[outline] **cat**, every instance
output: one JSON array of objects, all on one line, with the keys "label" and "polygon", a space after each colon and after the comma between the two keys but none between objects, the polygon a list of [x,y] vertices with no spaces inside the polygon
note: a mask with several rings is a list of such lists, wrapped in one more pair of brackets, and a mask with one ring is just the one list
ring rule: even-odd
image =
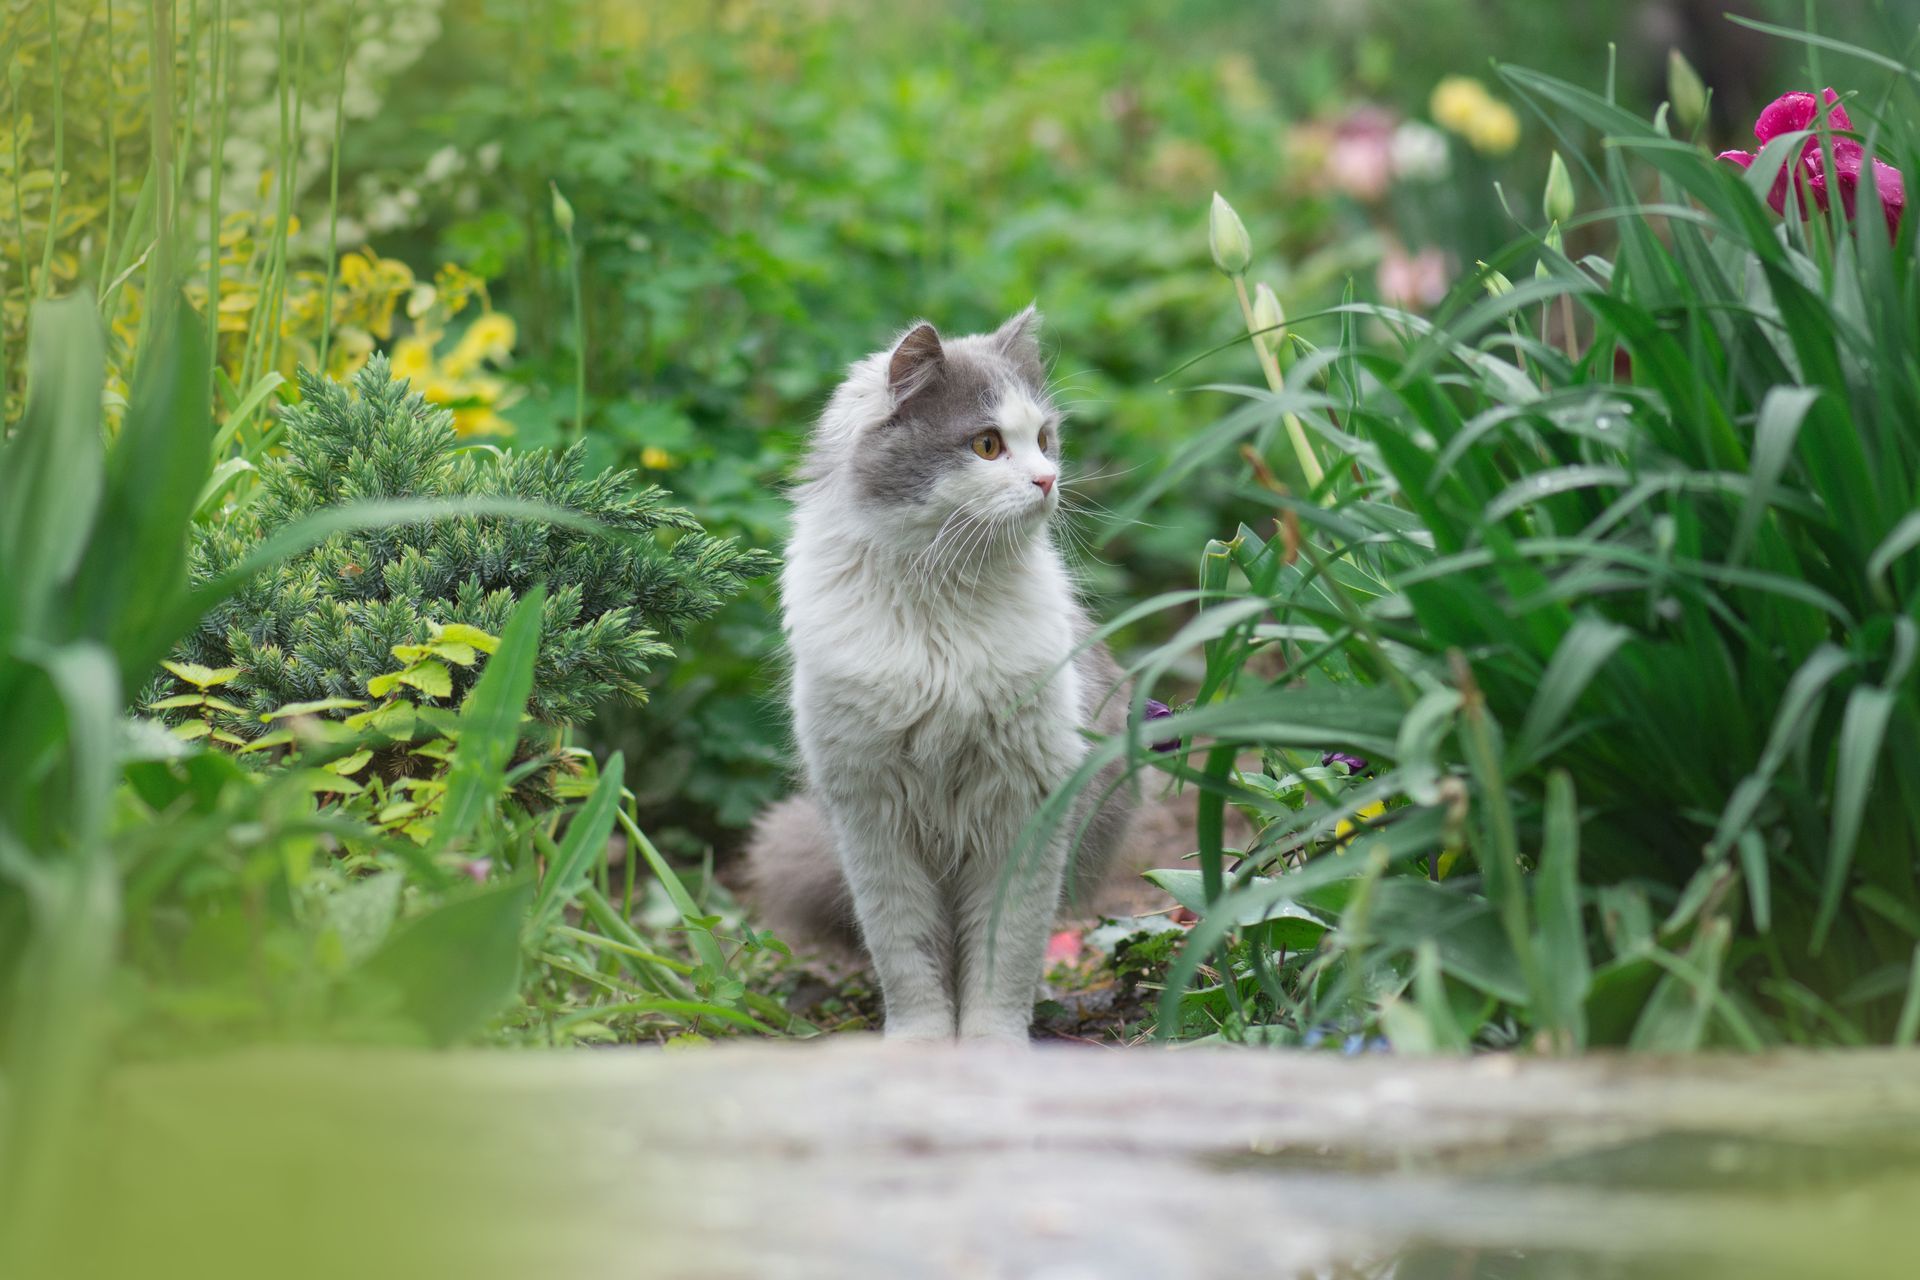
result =
[{"label": "cat", "polygon": [[1123,729],[1129,694],[1107,649],[1087,642],[1091,628],[1050,528],[1060,504],[1061,413],[1051,395],[1031,305],[992,333],[944,340],[931,323],[917,323],[888,348],[855,363],[816,423],[793,497],[793,524],[781,586],[783,620],[792,660],[790,698],[807,790],[763,814],[747,852],[754,895],[780,921],[859,938],[878,973],[889,1039],[1026,1041],[1052,923],[1067,885],[1091,887],[1123,838],[1136,798],[1117,764],[1101,772],[1044,849],[1022,849],[1022,832],[1045,798],[1080,765],[1091,745],[1083,730],[1108,735]]}]

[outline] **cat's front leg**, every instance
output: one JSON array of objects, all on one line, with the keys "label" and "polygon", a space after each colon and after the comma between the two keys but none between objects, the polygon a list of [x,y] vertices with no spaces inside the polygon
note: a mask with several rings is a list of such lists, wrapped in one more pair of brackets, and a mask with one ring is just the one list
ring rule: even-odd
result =
[{"label": "cat's front leg", "polygon": [[1046,945],[1057,912],[1067,858],[1067,841],[1057,836],[1044,849],[1017,851],[1009,858],[977,860],[963,883],[956,939],[959,952],[959,1034],[961,1039],[1027,1044],[1035,998],[1043,975]]},{"label": "cat's front leg", "polygon": [[912,847],[873,813],[857,803],[840,806],[834,814],[841,859],[853,897],[856,916],[881,987],[885,1011],[884,1035],[888,1040],[952,1041],[957,1025],[952,976],[953,939],[951,923],[939,883]]}]

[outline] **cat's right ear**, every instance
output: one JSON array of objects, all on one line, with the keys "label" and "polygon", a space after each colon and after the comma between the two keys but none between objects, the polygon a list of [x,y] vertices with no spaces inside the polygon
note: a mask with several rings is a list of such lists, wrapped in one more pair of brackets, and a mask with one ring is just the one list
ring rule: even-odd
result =
[{"label": "cat's right ear", "polygon": [[940,376],[946,359],[938,333],[931,324],[922,322],[907,333],[894,347],[888,366],[888,382],[894,407],[902,405]]}]

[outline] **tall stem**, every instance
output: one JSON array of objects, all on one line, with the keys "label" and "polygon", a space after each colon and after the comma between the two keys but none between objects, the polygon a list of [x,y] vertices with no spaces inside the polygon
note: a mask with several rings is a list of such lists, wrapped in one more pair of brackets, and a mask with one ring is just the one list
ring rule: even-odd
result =
[{"label": "tall stem", "polygon": [[150,61],[152,152],[152,166],[155,184],[156,239],[148,271],[148,300],[143,315],[142,333],[151,331],[144,320],[156,307],[165,308],[174,282],[173,260],[176,206],[174,155],[173,80],[175,48],[172,0],[152,0]]},{"label": "tall stem", "polygon": [[350,0],[346,11],[341,45],[336,107],[330,164],[326,277],[322,303],[323,327],[319,352],[319,371],[323,377],[327,373],[334,311],[334,294],[337,276],[337,242],[339,195],[340,154],[343,143],[347,78],[357,0]]},{"label": "tall stem", "polygon": [[59,16],[56,0],[47,0],[50,47],[50,64],[53,81],[53,177],[45,242],[43,250],[39,296],[44,299],[51,296],[53,255],[58,234],[64,173],[64,98],[59,45]]},{"label": "tall stem", "polygon": [[[1235,275],[1233,279],[1242,314],[1258,359],[1270,389],[1277,395],[1284,390],[1284,379],[1275,354],[1268,346],[1263,335],[1258,334],[1252,303],[1246,288],[1244,275]],[[1295,414],[1288,412],[1283,415],[1284,425],[1310,490],[1317,490],[1324,479],[1324,470],[1309,442],[1303,425]]]}]

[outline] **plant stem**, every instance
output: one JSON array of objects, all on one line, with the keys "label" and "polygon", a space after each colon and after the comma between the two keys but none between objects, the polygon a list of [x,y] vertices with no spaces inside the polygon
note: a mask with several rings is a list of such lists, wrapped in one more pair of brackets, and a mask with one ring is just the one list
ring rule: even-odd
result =
[{"label": "plant stem", "polygon": [[173,285],[173,260],[176,192],[173,153],[173,92],[174,26],[171,0],[152,0],[150,62],[152,153],[151,165],[156,185],[156,240],[148,270],[148,302],[143,311],[142,334],[152,330],[145,322],[156,306],[162,306]]},{"label": "plant stem", "polygon": [[[1286,389],[1276,356],[1257,332],[1251,300],[1246,289],[1244,275],[1235,275],[1233,279],[1241,311],[1258,359],[1270,389],[1277,395]],[[1285,428],[1310,490],[1317,490],[1323,481],[1325,473],[1306,436],[1303,425],[1295,414],[1287,412],[1283,417]]]},{"label": "plant stem", "polygon": [[207,334],[209,405],[218,407],[213,393],[219,367],[219,315],[222,244],[222,185],[224,165],[227,84],[229,77],[229,57],[227,0],[217,0],[213,64],[209,69],[211,122],[210,126],[207,291]]},{"label": "plant stem", "polygon": [[575,396],[576,400],[575,431],[576,441],[584,438],[587,392],[586,386],[587,348],[584,320],[580,258],[573,231],[570,227],[566,233],[570,270],[570,279],[576,350],[575,363]]},{"label": "plant stem", "polygon": [[44,299],[52,294],[52,265],[61,209],[61,190],[64,179],[64,95],[60,61],[57,0],[47,0],[47,14],[49,23],[50,63],[53,80],[53,161],[48,220],[42,260],[39,296]]},{"label": "plant stem", "polygon": [[344,134],[344,115],[348,70],[357,0],[349,0],[342,35],[333,140],[330,161],[326,278],[322,300],[323,324],[318,363],[322,377],[327,373],[334,313],[334,293],[337,277],[337,245],[340,157]]},{"label": "plant stem", "polygon": [[105,227],[101,251],[102,271],[110,274],[114,260],[112,252],[118,200],[117,110],[118,106],[116,53],[114,43],[113,0],[105,0],[105,40],[107,81],[103,138],[107,151],[108,173],[108,190]]}]

